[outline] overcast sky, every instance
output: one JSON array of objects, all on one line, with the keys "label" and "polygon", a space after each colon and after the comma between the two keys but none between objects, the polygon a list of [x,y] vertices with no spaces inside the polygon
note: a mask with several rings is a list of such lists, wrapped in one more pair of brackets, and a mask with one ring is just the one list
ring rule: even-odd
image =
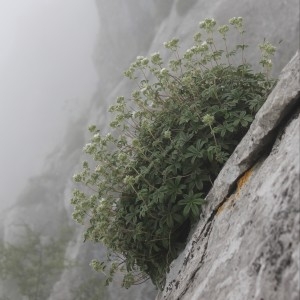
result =
[{"label": "overcast sky", "polygon": [[92,61],[92,57],[99,25],[94,0],[0,0],[0,147],[0,210],[12,204],[24,186],[28,178],[39,173],[41,169],[45,158],[57,144],[61,142],[68,121],[78,115],[81,109],[89,100],[96,89],[97,75]]}]

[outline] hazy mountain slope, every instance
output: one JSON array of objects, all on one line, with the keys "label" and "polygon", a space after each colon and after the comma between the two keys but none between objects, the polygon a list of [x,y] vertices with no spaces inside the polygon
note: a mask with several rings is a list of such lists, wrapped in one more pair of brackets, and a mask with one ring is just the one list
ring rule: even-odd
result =
[{"label": "hazy mountain slope", "polygon": [[[175,36],[180,38],[183,43],[182,50],[189,45],[200,20],[207,17],[214,17],[221,22],[226,22],[231,16],[243,16],[246,24],[248,44],[255,45],[266,37],[279,48],[275,60],[275,75],[285,65],[295,52],[299,44],[299,26],[298,17],[299,5],[297,0],[281,1],[262,0],[258,2],[247,0],[236,1],[232,0],[217,0],[212,3],[202,0],[177,1],[141,0],[116,1],[96,0],[100,23],[100,28],[94,57],[99,76],[99,86],[93,98],[87,102],[87,107],[82,113],[81,119],[74,122],[70,125],[63,144],[58,146],[47,159],[45,171],[38,177],[32,179],[20,196],[17,205],[11,208],[3,217],[3,234],[6,241],[16,241],[18,227],[14,226],[21,220],[42,231],[45,236],[55,236],[62,226],[71,225],[75,231],[66,250],[66,256],[85,266],[81,269],[66,270],[54,286],[52,294],[49,299],[56,300],[73,300],[71,290],[85,279],[92,275],[88,265],[89,260],[104,253],[104,248],[98,245],[87,245],[82,243],[82,229],[71,220],[72,209],[69,203],[71,191],[74,186],[71,179],[74,172],[80,168],[80,163],[83,159],[81,148],[88,139],[87,128],[88,124],[94,123],[105,131],[108,123],[107,106],[112,103],[117,95],[128,94],[131,87],[127,80],[122,80],[122,73],[137,55],[147,55],[156,51],[161,50],[164,56],[169,56],[163,49],[162,43]],[[154,299],[155,292],[151,286],[138,287],[125,292],[113,286],[109,291],[108,299]],[[252,62],[256,61],[257,51],[250,49],[247,57]]]}]

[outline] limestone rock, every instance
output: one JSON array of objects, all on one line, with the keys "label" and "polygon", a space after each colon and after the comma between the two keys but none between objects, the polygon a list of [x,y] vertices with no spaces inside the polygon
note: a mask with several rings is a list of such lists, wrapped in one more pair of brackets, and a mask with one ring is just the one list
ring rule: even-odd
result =
[{"label": "limestone rock", "polygon": [[276,86],[259,112],[249,130],[220,173],[207,197],[208,204],[185,249],[171,265],[164,291],[160,292],[156,299],[181,300],[219,300],[253,299],[260,300],[294,300],[299,299],[300,227],[299,178],[300,172],[299,149],[300,108],[299,71],[299,51],[283,70]]}]

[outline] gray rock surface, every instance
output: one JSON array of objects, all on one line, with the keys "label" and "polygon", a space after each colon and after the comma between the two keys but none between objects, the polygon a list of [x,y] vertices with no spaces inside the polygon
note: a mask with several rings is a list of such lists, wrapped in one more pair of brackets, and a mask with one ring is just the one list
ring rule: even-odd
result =
[{"label": "gray rock surface", "polygon": [[300,149],[299,136],[300,120],[299,51],[282,72],[278,83],[257,115],[248,132],[229,159],[220,173],[207,197],[208,204],[185,249],[171,265],[165,289],[157,296],[157,300],[167,299],[186,300],[208,299],[221,300],[251,299],[294,300],[299,299],[300,227],[299,179],[300,171],[299,153]]}]

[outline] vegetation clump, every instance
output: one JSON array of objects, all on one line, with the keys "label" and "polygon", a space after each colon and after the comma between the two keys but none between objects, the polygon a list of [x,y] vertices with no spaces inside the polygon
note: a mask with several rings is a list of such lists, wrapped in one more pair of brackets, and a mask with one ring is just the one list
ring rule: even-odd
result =
[{"label": "vegetation clump", "polygon": [[[107,263],[93,260],[91,264],[96,270],[105,272],[108,284],[118,270],[124,272],[123,286],[127,288],[134,284],[141,283],[149,277],[158,288],[163,288],[168,267],[185,243],[191,225],[200,218],[201,208],[205,203],[205,197],[222,167],[248,129],[256,113],[264,102],[274,83],[268,76],[272,65],[270,58],[275,53],[275,47],[265,41],[260,46],[262,53],[261,63],[263,72],[254,73],[245,58],[244,30],[242,17],[229,19],[229,24],[217,27],[215,19],[206,19],[199,24],[201,31],[195,34],[193,46],[180,55],[178,39],[173,39],[163,45],[172,52],[172,57],[165,65],[158,51],[149,57],[139,57],[124,74],[129,78],[136,81],[137,85],[130,98],[118,97],[116,104],[108,110],[115,115],[110,125],[112,132],[104,135],[93,125],[89,129],[93,136],[83,150],[96,162],[93,166],[84,160],[82,171],[73,177],[76,182],[83,184],[81,188],[75,190],[71,201],[75,209],[72,217],[80,223],[88,222],[85,239],[105,244],[109,250]],[[242,43],[232,47],[226,43],[230,28],[240,33]],[[223,47],[219,48],[214,40],[217,35],[223,39]]]}]

